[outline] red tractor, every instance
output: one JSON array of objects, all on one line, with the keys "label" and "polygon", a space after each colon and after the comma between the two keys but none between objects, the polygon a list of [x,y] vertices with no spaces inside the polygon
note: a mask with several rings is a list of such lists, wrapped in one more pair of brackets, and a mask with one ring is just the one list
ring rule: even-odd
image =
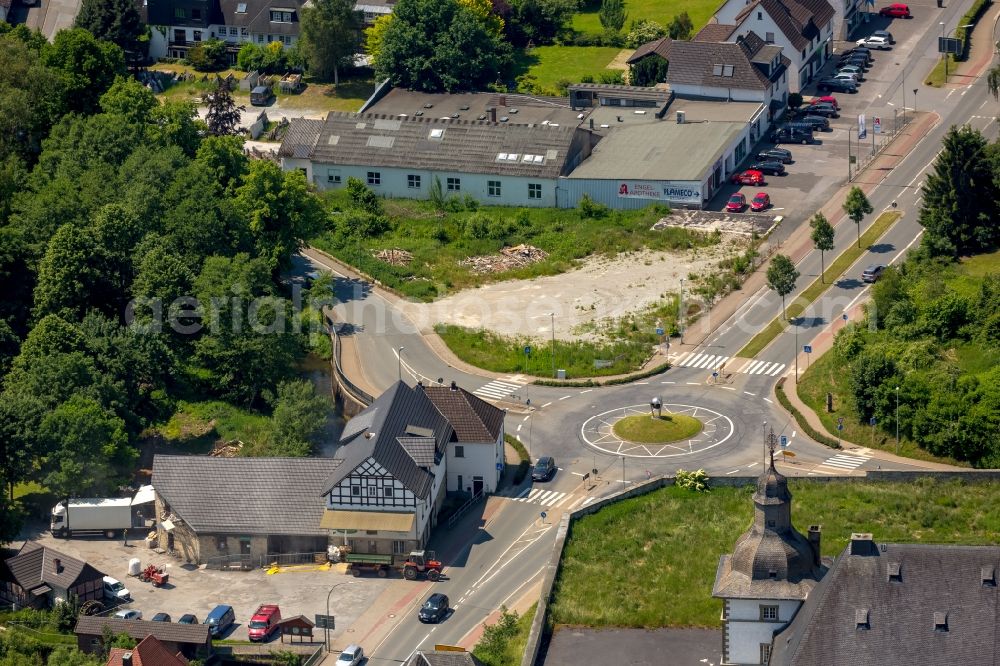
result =
[{"label": "red tractor", "polygon": [[415,580],[419,574],[424,574],[431,581],[438,581],[440,577],[443,566],[441,562],[435,559],[435,551],[426,550],[426,551],[412,551],[403,565],[402,571],[404,578],[411,580]]},{"label": "red tractor", "polygon": [[151,582],[154,587],[160,587],[167,583],[169,579],[169,574],[164,572],[163,568],[159,568],[154,565],[148,565],[139,575],[139,579],[145,582]]}]

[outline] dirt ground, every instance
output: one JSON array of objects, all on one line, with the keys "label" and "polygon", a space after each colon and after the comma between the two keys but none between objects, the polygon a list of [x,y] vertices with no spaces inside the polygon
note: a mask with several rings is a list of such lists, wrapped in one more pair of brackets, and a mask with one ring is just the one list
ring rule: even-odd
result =
[{"label": "dirt ground", "polygon": [[555,313],[555,337],[562,339],[583,339],[593,334],[586,332],[590,324],[636,312],[662,299],[665,294],[678,293],[682,278],[688,285],[689,275],[715,270],[718,262],[746,243],[745,239],[727,238],[719,245],[682,254],[678,253],[644,251],[619,255],[614,258],[593,257],[583,261],[580,268],[563,274],[526,280],[509,280],[461,292],[432,303],[408,303],[403,306],[409,318],[425,330],[439,322],[486,329],[505,335],[547,337],[552,334],[550,313]]}]

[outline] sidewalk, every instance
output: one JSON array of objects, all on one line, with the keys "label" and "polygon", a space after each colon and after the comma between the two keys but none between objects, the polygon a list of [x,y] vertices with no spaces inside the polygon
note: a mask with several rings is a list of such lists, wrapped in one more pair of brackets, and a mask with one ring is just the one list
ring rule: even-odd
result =
[{"label": "sidewalk", "polygon": [[964,87],[970,84],[987,70],[992,64],[995,52],[995,43],[997,39],[997,29],[1000,24],[1000,2],[994,2],[993,6],[983,15],[972,32],[970,52],[967,59],[958,63],[954,73],[949,75],[949,80],[943,87]]}]

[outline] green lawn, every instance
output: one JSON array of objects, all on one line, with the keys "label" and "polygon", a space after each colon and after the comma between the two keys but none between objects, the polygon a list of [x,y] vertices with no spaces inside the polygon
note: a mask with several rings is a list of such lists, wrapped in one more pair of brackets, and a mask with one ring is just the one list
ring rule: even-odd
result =
[{"label": "green lawn", "polygon": [[154,429],[154,433],[163,437],[168,445],[176,447],[192,454],[209,452],[217,440],[229,441],[238,439],[248,445],[254,442],[268,429],[269,419],[262,415],[219,400],[207,400],[205,401],[182,401],[178,403],[176,411],[167,422]]},{"label": "green lawn", "polygon": [[[707,495],[672,487],[611,505],[572,524],[550,606],[553,623],[592,626],[662,627],[667,626],[718,627],[722,603],[710,596],[720,555],[731,552],[736,540],[752,521],[751,485],[741,488],[714,488]],[[876,542],[913,542],[963,544],[994,544],[1000,525],[1000,483],[937,482],[927,479],[912,483],[825,482],[789,481],[795,499],[792,514],[801,532],[811,524],[823,525],[822,548],[824,555],[838,555],[846,545],[852,532],[872,532]]]},{"label": "green lawn", "polygon": [[613,427],[614,433],[619,437],[630,442],[645,443],[666,443],[689,438],[702,430],[702,423],[698,419],[682,414],[669,414],[653,418],[644,414],[626,417],[616,422]]},{"label": "green lawn", "polygon": [[[652,20],[666,26],[676,14],[687,11],[694,25],[694,32],[698,31],[707,23],[721,3],[717,0],[673,0],[668,3],[657,0],[624,0],[628,16],[623,32],[627,33],[629,21],[644,19]],[[589,2],[584,4],[583,10],[574,16],[572,24],[573,29],[579,32],[598,34],[604,33],[599,18],[600,3]]]},{"label": "green lawn", "polygon": [[542,88],[556,90],[560,81],[580,82],[584,76],[592,76],[596,80],[622,49],[611,47],[553,46],[540,46],[534,48],[527,54],[522,51],[517,52],[515,59],[515,72],[520,73],[526,72],[534,77]]},{"label": "green lawn", "polygon": [[537,607],[537,603],[531,606],[523,615],[519,615],[512,634],[499,636],[494,642],[482,641],[473,648],[473,655],[486,666],[520,666],[525,648]]}]

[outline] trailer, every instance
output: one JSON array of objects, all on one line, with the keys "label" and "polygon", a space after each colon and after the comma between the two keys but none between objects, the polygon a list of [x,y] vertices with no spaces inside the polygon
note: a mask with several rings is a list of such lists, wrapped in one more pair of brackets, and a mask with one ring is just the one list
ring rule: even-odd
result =
[{"label": "trailer", "polygon": [[429,581],[437,581],[441,577],[442,563],[436,560],[435,551],[415,551],[406,556],[399,556],[375,554],[352,553],[346,548],[341,548],[340,559],[348,564],[348,570],[353,576],[358,577],[365,573],[374,573],[379,577],[385,578],[394,570],[399,571],[403,577],[409,580],[414,580],[421,575],[425,575]]},{"label": "trailer", "polygon": [[82,498],[70,499],[68,504],[64,501],[54,506],[51,512],[50,527],[53,536],[67,538],[76,533],[102,533],[108,538],[113,538],[135,527],[143,527],[147,516],[150,512],[155,496],[152,486],[142,486],[134,497],[112,498]]}]

